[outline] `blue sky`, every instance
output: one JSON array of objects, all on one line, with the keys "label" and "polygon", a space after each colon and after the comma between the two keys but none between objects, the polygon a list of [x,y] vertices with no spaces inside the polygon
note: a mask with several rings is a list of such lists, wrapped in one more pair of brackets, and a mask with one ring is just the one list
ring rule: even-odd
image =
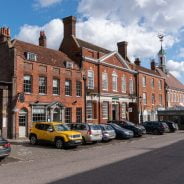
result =
[{"label": "blue sky", "polygon": [[164,45],[167,55],[167,65],[171,73],[184,82],[184,21],[183,17],[184,13],[184,4],[183,0],[154,0],[156,1],[148,0],[65,0],[2,0],[1,2],[0,21],[0,26],[6,26],[11,28],[11,37],[20,39],[29,42],[37,44],[39,32],[41,30],[45,30],[48,41],[48,47],[57,49],[63,37],[63,27],[61,18],[71,15],[76,16],[78,21],[77,26],[77,36],[80,38],[111,50],[117,50],[116,45],[117,42],[126,40],[129,43],[128,48],[129,57],[133,60],[135,57],[139,57],[142,61],[142,65],[149,67],[150,59],[155,58],[157,61],[157,53],[161,47],[157,37],[158,33],[163,33],[165,36]]}]

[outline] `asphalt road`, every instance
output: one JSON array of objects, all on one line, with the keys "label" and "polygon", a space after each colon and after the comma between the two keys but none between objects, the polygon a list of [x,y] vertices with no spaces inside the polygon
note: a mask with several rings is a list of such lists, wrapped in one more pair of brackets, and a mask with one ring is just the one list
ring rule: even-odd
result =
[{"label": "asphalt road", "polygon": [[183,172],[184,164],[184,140],[174,144],[160,149],[128,159],[124,160],[102,167],[70,177],[52,182],[50,184],[105,184],[184,184],[184,170]]},{"label": "asphalt road", "polygon": [[53,147],[22,145],[13,146],[13,152],[9,159],[13,159],[12,162],[6,162],[0,166],[0,184],[66,184],[81,184],[85,183],[90,184],[184,184],[184,175],[183,171],[184,165],[184,135],[183,131],[178,133],[170,134],[166,134],[162,136],[154,136],[150,135],[145,137],[128,141],[113,141],[107,144],[100,144],[83,146],[78,149],[64,150],[58,150]]}]

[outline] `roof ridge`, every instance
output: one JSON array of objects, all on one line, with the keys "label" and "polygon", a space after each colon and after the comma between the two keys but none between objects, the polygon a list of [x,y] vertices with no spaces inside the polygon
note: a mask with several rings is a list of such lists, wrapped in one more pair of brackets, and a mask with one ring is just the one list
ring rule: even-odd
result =
[{"label": "roof ridge", "polygon": [[[80,41],[85,43],[88,44],[89,44],[100,49],[102,49],[107,52],[113,52],[111,50],[105,49],[105,48],[92,43],[87,41],[85,41],[76,37],[75,36],[76,40],[80,42]],[[80,43],[79,44],[80,46]]]}]

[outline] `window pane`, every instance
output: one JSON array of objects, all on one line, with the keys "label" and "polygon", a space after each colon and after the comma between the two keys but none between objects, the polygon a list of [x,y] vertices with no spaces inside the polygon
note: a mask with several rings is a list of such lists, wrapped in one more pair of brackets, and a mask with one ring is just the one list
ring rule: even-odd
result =
[{"label": "window pane", "polygon": [[58,95],[60,94],[60,80],[58,79],[53,79],[53,94]]},{"label": "window pane", "polygon": [[65,95],[67,96],[71,96],[71,80],[66,80],[65,83]]},{"label": "window pane", "polygon": [[24,85],[23,83],[24,87],[24,92],[27,93],[31,93],[32,91],[32,80],[31,76],[27,75],[25,75],[24,78]]},{"label": "window pane", "polygon": [[72,115],[71,117],[72,113],[72,109],[70,108],[66,108],[65,111],[65,123],[71,123],[72,121]]},{"label": "window pane", "polygon": [[82,108],[76,108],[76,122],[78,123],[82,123]]},{"label": "window pane", "polygon": [[86,111],[87,117],[88,119],[92,119],[93,117],[93,106],[92,101],[88,101],[86,107]]},{"label": "window pane", "polygon": [[39,93],[44,94],[48,93],[47,92],[47,86],[46,77],[39,77]]},{"label": "window pane", "polygon": [[92,71],[88,71],[88,88],[90,89],[94,89],[94,72]]},{"label": "window pane", "polygon": [[108,102],[103,102],[102,105],[102,118],[104,119],[108,119]]},{"label": "window pane", "polygon": [[76,81],[76,96],[82,96],[82,83],[80,81]]}]

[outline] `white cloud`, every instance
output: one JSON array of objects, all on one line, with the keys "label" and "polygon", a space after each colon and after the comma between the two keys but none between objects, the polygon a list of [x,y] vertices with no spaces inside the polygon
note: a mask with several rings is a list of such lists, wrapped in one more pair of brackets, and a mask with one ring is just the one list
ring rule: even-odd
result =
[{"label": "white cloud", "polygon": [[184,58],[184,48],[180,48],[179,51],[179,52],[178,56]]},{"label": "white cloud", "polygon": [[22,26],[20,31],[18,35],[14,36],[18,39],[31,43],[38,45],[39,32],[42,30],[44,30],[46,34],[47,38],[47,44],[49,48],[58,49],[63,37],[63,24],[61,20],[59,19],[53,19],[48,23],[44,25],[39,27],[40,26],[32,25],[26,25]]},{"label": "white cloud", "polygon": [[44,8],[49,7],[58,3],[61,3],[63,1],[61,0],[35,0],[35,4],[34,5],[35,7],[39,7]]},{"label": "white cloud", "polygon": [[180,79],[184,78],[184,61],[180,62],[175,61],[171,60],[170,59],[167,63],[167,66],[169,70],[169,72],[173,74],[176,78],[180,78]]}]

